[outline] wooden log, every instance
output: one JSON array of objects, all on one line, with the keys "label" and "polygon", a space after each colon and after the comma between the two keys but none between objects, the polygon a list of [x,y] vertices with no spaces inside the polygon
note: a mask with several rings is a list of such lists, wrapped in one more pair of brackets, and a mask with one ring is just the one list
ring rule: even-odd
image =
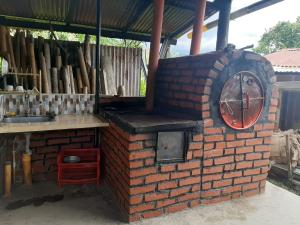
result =
[{"label": "wooden log", "polygon": [[80,46],[78,49],[78,58],[81,71],[82,80],[85,87],[86,85],[88,93],[90,93],[90,84],[88,75],[85,63],[83,54],[82,49]]},{"label": "wooden log", "polygon": [[14,44],[14,45],[15,61],[17,70],[19,70],[21,65],[21,53],[20,44],[21,46],[20,41],[20,33],[18,29],[15,35]]},{"label": "wooden log", "polygon": [[59,71],[61,69],[62,65],[62,59],[60,51],[60,49],[58,46],[56,49],[55,64],[56,67]]},{"label": "wooden log", "polygon": [[80,93],[78,91],[78,82],[76,78],[77,77],[73,77],[74,84],[75,94],[76,94]]},{"label": "wooden log", "polygon": [[11,66],[13,69],[13,71],[16,71],[16,66],[14,53],[12,41],[12,36],[11,38],[10,32],[7,32],[6,34],[6,38],[8,47],[8,51],[10,56],[10,60],[9,58]]},{"label": "wooden log", "polygon": [[91,54],[90,41],[90,37],[89,35],[85,35],[84,46],[84,58],[86,63],[86,67],[88,71],[90,70],[91,66]]},{"label": "wooden log", "polygon": [[77,68],[76,71],[76,75],[77,83],[78,93],[83,93],[83,85],[81,76],[81,72],[80,68]]},{"label": "wooden log", "polygon": [[88,87],[86,86],[84,86],[83,90],[83,94],[88,94]]},{"label": "wooden log", "polygon": [[52,91],[54,93],[59,93],[58,78],[58,72],[56,67],[52,67],[54,68],[51,68],[51,75]]},{"label": "wooden log", "polygon": [[59,93],[64,93],[64,85],[62,80],[59,80]]},{"label": "wooden log", "polygon": [[[51,76],[51,69],[46,69],[47,71],[47,79],[50,93],[52,93],[52,89]],[[45,62],[46,64],[46,60],[45,58]]]},{"label": "wooden log", "polygon": [[40,68],[42,73],[42,81],[43,93],[50,94],[50,92],[47,71],[45,59],[42,52],[40,52],[39,55]]},{"label": "wooden log", "polygon": [[71,94],[71,90],[70,79],[68,71],[68,68],[66,67],[62,67],[62,76],[64,87],[65,93],[67,94]]},{"label": "wooden log", "polygon": [[44,45],[44,55],[46,63],[46,65],[47,69],[51,69],[51,56],[50,47],[48,42],[45,42]]},{"label": "wooden log", "polygon": [[94,94],[96,93],[96,70],[95,68],[91,68],[90,72],[91,70],[91,77],[90,75],[91,79],[91,88],[92,86],[91,90],[91,93]]},{"label": "wooden log", "polygon": [[7,31],[6,27],[1,25],[0,28],[0,52],[3,54],[7,53],[8,49],[7,47],[7,43],[6,39]]},{"label": "wooden log", "polygon": [[[27,69],[27,50],[26,45],[25,34],[24,32],[20,32],[20,57],[21,69],[18,70],[21,71],[24,73],[28,72]],[[27,90],[28,88],[28,78],[30,77],[24,76],[23,79],[23,84],[25,89]]]},{"label": "wooden log", "polygon": [[69,73],[70,79],[71,89],[71,93],[74,94],[75,94],[75,89],[74,78],[72,66],[69,65],[68,68],[69,66]]},{"label": "wooden log", "polygon": [[[30,70],[33,74],[37,74],[38,70],[37,67],[36,58],[35,60],[34,43],[32,42],[30,43],[29,43],[27,47],[28,47],[29,60]],[[32,79],[32,86],[38,88],[41,92],[41,86],[40,88],[37,81],[37,77],[35,76],[33,76]]]}]

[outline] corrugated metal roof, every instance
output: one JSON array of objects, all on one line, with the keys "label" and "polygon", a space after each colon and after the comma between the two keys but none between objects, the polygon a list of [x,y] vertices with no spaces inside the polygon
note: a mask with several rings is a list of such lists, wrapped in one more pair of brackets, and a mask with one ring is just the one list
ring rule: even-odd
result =
[{"label": "corrugated metal roof", "polygon": [[[54,24],[59,22],[65,25],[80,26],[88,26],[94,29],[96,24],[96,0],[9,0],[0,0],[0,15],[2,19],[0,22],[10,21],[14,21],[16,16],[18,20],[31,22],[27,19],[37,19],[41,22]],[[153,5],[153,0],[102,0],[102,29],[112,31],[123,33],[125,38],[128,33],[144,35],[149,37],[151,32]],[[186,29],[191,27],[197,3],[197,0],[165,0],[165,13],[163,29],[163,36],[178,38]],[[208,16],[216,12],[216,7],[209,0],[207,4],[206,15]],[[12,22],[9,24],[15,24]]]}]

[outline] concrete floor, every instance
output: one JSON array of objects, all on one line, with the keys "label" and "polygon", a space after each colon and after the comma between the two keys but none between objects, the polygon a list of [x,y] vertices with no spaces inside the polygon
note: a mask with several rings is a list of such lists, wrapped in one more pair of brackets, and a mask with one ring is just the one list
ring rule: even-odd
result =
[{"label": "concrete floor", "polygon": [[[47,202],[40,206],[34,206],[32,205],[13,210],[9,210],[5,209],[8,203],[17,199],[28,198],[45,194],[53,194],[58,192],[54,184],[42,184],[29,189],[21,189],[15,192],[14,198],[9,201],[0,199],[0,225],[60,225],[117,225],[126,223],[120,221],[121,218],[113,204],[113,200],[108,192],[104,190],[96,191],[77,189],[68,189],[64,190],[64,199],[60,201],[52,203]],[[201,206],[181,212],[169,215],[134,223],[134,225],[164,225],[168,224],[175,225],[244,225],[263,225],[300,224],[300,197],[276,186],[268,182],[265,194],[236,200],[208,206]]]}]

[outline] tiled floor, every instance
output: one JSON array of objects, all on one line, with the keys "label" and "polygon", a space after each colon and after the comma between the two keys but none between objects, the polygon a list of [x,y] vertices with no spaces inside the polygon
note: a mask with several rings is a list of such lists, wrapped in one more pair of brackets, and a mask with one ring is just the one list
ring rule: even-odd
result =
[{"label": "tiled floor", "polygon": [[[250,225],[282,225],[287,225],[300,224],[300,197],[276,186],[268,182],[265,194],[209,206],[201,206],[178,213],[134,223],[134,225],[164,225],[168,224],[175,225]],[[47,202],[39,206],[30,205],[13,210],[4,209],[9,202],[0,198],[0,224],[3,225],[71,225],[112,225],[125,224],[121,219],[117,209],[114,205],[109,193],[104,189],[97,192],[93,188],[77,189],[67,189],[63,191],[64,196],[63,200],[55,202]],[[34,185],[33,188],[21,188],[14,193],[14,198],[9,201],[14,201],[18,199],[28,199],[33,197],[59,193],[54,184],[43,184],[41,185]]]}]

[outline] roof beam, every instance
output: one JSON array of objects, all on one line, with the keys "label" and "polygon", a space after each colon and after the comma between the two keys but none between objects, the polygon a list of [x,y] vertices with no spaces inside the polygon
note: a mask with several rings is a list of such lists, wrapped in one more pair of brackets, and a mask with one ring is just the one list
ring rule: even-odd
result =
[{"label": "roof beam", "polygon": [[66,23],[69,24],[71,23],[74,16],[77,8],[78,8],[79,4],[79,0],[74,0],[70,2],[70,5],[67,17],[66,18]]},{"label": "roof beam", "polygon": [[[233,20],[238,18],[249,14],[262,9],[278,3],[283,1],[285,0],[262,0],[258,2],[257,2],[246,7],[240,9],[230,14],[230,20]],[[211,29],[217,26],[218,24],[218,20],[215,20],[211,22],[206,24],[205,26],[207,29]]]},{"label": "roof beam", "polygon": [[[29,29],[44,30],[49,30],[53,29],[54,31],[74,33],[79,33],[92,35],[96,35],[96,28],[88,26],[81,26],[72,24],[58,23],[53,23],[55,22],[50,23],[46,21],[38,21],[40,22],[35,21],[23,20],[12,18],[8,18],[4,16],[0,16],[0,25]],[[150,42],[151,38],[149,34],[138,33],[130,32],[125,33],[122,31],[103,28],[102,29],[101,33],[103,37],[115,38],[124,39],[134,40],[146,42]],[[174,45],[178,42],[176,41],[178,40],[172,39],[170,44]],[[161,38],[161,42],[163,42],[165,38]]]}]

